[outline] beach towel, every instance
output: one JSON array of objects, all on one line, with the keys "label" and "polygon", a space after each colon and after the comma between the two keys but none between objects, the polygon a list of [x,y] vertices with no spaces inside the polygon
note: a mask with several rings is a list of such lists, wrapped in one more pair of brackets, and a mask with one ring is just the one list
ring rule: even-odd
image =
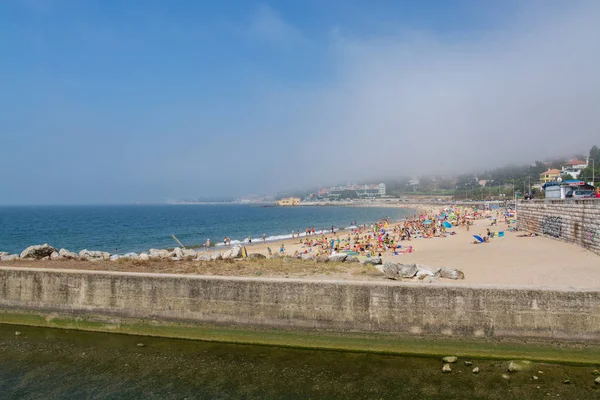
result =
[{"label": "beach towel", "polygon": [[504,232],[502,231],[503,232],[498,232],[498,237],[504,237]]},{"label": "beach towel", "polygon": [[443,224],[445,228],[452,228],[452,224],[447,221],[443,221],[445,222]]},{"label": "beach towel", "polygon": [[483,243],[484,241],[484,240],[481,236],[477,235],[473,235],[473,236],[478,242]]}]

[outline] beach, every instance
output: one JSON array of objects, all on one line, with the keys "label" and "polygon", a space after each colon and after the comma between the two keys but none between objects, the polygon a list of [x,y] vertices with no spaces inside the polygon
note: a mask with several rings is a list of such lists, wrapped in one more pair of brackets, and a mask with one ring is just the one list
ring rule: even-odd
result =
[{"label": "beach", "polygon": [[[465,226],[455,227],[446,231],[457,233],[446,237],[418,238],[401,242],[404,248],[412,245],[412,252],[392,256],[391,250],[381,255],[384,262],[425,265],[433,268],[446,267],[458,269],[464,273],[465,278],[460,280],[442,279],[428,284],[523,286],[558,288],[596,288],[600,286],[600,277],[595,273],[600,263],[600,256],[575,245],[540,236],[524,237],[524,232],[510,231],[503,218],[498,218],[497,225],[491,226],[491,219],[474,219],[468,231]],[[46,261],[24,260],[1,263],[14,266],[143,272],[154,272],[231,276],[259,276],[263,277],[338,280],[381,280],[386,278],[376,267],[359,263],[321,263],[287,258],[215,261],[210,262],[194,261],[151,260],[145,262],[130,260],[86,262],[71,260]],[[303,237],[264,243],[256,238],[244,246],[249,254],[258,253],[268,257],[270,248],[272,253],[278,253],[283,243],[286,255],[300,254],[308,251],[308,247],[300,242],[307,238]],[[475,245],[473,235],[485,236],[487,228],[492,232],[504,232],[504,236],[491,238],[488,242]],[[329,231],[309,238],[345,238],[351,230],[341,230],[332,235]],[[440,210],[441,206],[421,207],[420,213],[433,214]],[[211,252],[227,251],[228,246],[212,247]],[[400,223],[390,221],[389,230]],[[202,255],[207,250],[199,250]],[[358,257],[364,261],[366,257]]]}]

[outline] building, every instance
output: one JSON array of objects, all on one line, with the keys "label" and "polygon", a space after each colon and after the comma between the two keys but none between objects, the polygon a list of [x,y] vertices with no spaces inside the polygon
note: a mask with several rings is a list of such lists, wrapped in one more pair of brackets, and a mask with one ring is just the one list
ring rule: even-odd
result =
[{"label": "building", "polygon": [[561,170],[555,169],[550,169],[540,174],[540,180],[543,184],[544,183],[555,181],[558,179],[561,173]]},{"label": "building", "polygon": [[379,184],[355,185],[347,185],[332,187],[327,190],[328,196],[335,197],[339,197],[343,192],[348,191],[356,192],[358,197],[371,197],[386,196],[386,186],[383,182]]},{"label": "building", "polygon": [[563,164],[562,168],[561,175],[569,174],[577,180],[583,169],[585,169],[588,165],[588,161],[576,160],[569,160]]},{"label": "building", "polygon": [[282,206],[296,206],[300,204],[301,200],[300,198],[290,197],[286,198],[284,198],[278,201],[277,200],[277,205]]}]

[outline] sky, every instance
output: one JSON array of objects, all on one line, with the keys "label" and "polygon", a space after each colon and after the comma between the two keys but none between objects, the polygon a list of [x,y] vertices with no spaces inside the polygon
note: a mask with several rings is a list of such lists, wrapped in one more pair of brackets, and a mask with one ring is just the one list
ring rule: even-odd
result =
[{"label": "sky", "polygon": [[245,1],[71,0],[1,0],[0,11],[0,204],[91,204],[142,202],[266,193],[347,182],[389,179],[397,177],[469,172],[585,151],[600,140],[600,1],[457,0],[383,1],[286,0],[266,2]]}]

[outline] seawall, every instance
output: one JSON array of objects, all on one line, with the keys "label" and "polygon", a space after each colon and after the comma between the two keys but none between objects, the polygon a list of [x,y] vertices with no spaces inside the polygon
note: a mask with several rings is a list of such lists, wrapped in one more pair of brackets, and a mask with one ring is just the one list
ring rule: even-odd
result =
[{"label": "seawall", "polygon": [[0,272],[0,322],[19,323],[19,315],[26,319],[34,315],[40,323],[70,319],[82,327],[95,325],[107,330],[119,330],[120,321],[134,321],[141,326],[158,323],[196,325],[209,324],[229,327],[266,328],[286,331],[370,333],[458,339],[534,338],[544,341],[562,340],[600,342],[600,291],[436,285],[381,282],[314,281],[285,279],[234,278],[160,274],[124,273],[1,267]]},{"label": "seawall", "polygon": [[555,200],[523,201],[518,204],[518,218],[517,223],[518,227],[524,230],[559,240],[574,243],[600,255],[600,200],[592,199],[580,199],[578,200]]}]

